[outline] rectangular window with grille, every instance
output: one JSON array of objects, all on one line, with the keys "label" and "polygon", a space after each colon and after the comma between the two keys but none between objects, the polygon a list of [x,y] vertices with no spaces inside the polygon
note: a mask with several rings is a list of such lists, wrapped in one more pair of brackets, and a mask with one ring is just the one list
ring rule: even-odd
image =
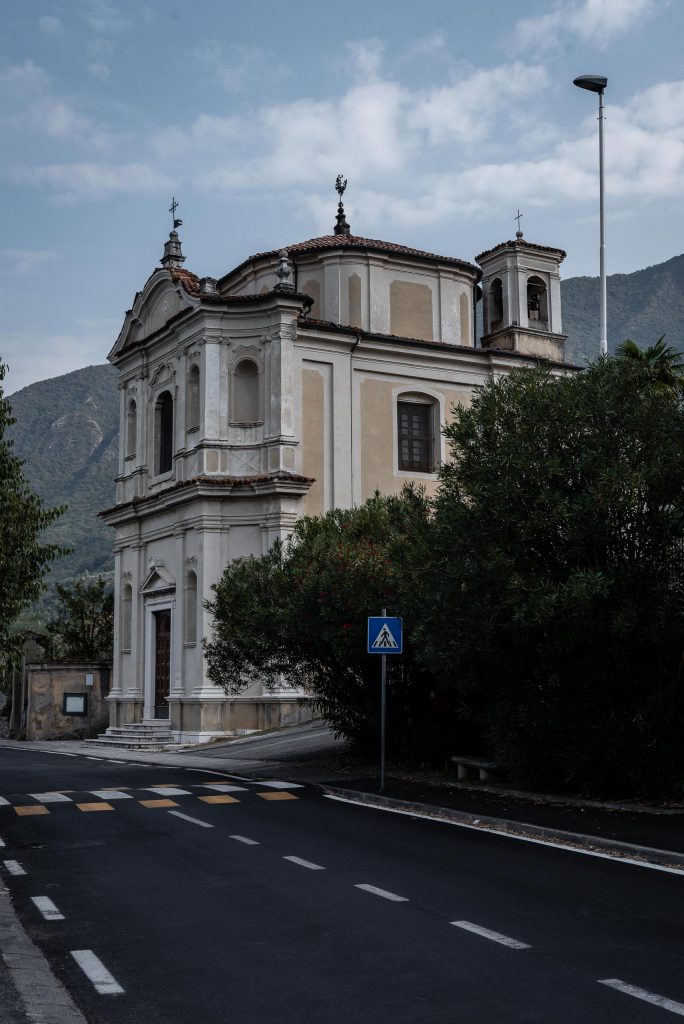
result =
[{"label": "rectangular window with grille", "polygon": [[413,472],[433,472],[435,467],[434,450],[434,420],[433,409],[431,405],[412,402],[397,402],[398,441],[398,470]]}]

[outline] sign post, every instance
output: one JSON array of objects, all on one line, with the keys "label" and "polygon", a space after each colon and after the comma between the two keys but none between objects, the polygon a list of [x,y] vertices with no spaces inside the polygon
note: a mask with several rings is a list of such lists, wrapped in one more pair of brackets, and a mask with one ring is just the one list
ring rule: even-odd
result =
[{"label": "sign post", "polygon": [[403,623],[401,618],[387,616],[385,608],[381,616],[368,617],[368,633],[367,654],[381,654],[381,732],[380,755],[380,790],[384,791],[385,779],[386,716],[386,654],[403,654]]}]

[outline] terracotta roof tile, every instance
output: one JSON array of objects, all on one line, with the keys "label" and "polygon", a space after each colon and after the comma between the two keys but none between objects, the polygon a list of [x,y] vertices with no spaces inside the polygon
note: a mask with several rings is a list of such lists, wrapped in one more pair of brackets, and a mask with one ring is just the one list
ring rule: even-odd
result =
[{"label": "terracotta roof tile", "polygon": [[183,268],[175,267],[167,269],[173,281],[181,283],[188,294],[195,296],[200,294],[200,281],[199,277],[190,271]]},{"label": "terracotta roof tile", "polygon": [[[396,254],[423,260],[435,261],[460,267],[477,273],[479,268],[467,261],[453,257],[440,255],[396,243],[350,235],[327,235],[284,246],[289,253],[312,253],[335,249],[347,249]],[[245,260],[225,275],[221,280],[225,279],[255,260],[277,257],[280,249],[257,253]]]}]

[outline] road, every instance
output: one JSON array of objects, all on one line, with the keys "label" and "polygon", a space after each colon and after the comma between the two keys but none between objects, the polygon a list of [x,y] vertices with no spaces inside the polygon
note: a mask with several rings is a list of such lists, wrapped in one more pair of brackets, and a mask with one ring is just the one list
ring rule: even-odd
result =
[{"label": "road", "polygon": [[684,1014],[684,972],[682,968],[683,876],[344,803],[323,797],[314,787],[289,785],[285,778],[253,781],[213,770],[128,763],[34,751],[28,748],[0,749],[0,867],[22,923],[91,1024],[276,1024],[378,1024],[498,1024],[516,1022],[552,1024],[662,1024]]}]

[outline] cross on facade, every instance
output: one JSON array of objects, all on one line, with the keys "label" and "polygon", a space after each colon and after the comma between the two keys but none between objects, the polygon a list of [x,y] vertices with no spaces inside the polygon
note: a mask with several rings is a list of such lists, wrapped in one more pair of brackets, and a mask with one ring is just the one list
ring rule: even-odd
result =
[{"label": "cross on facade", "polygon": [[522,214],[518,209],[516,217],[513,219],[516,219],[518,226],[518,232],[520,232],[521,231],[520,226],[520,222],[522,215]]}]

